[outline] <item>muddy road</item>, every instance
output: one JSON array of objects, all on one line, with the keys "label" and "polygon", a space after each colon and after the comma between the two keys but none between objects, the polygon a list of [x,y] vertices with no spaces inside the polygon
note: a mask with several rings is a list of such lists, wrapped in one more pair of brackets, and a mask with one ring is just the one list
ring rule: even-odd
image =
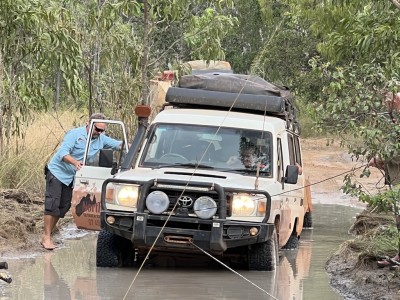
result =
[{"label": "muddy road", "polygon": [[[200,257],[195,260],[189,259],[153,258],[142,269],[134,268],[118,269],[96,268],[95,263],[96,233],[78,230],[72,225],[63,227],[56,239],[60,247],[54,251],[45,251],[34,241],[30,249],[22,251],[1,251],[1,260],[7,260],[9,265],[8,273],[14,278],[11,284],[0,283],[0,299],[183,299],[345,299],[330,287],[325,265],[328,259],[349,236],[347,232],[355,217],[362,209],[364,205],[340,193],[344,173],[354,167],[362,166],[363,162],[354,162],[344,150],[337,147],[325,147],[325,139],[303,141],[303,154],[304,170],[313,184],[312,195],[314,204],[313,221],[314,228],[303,232],[298,250],[284,251],[277,270],[272,272],[251,272],[244,270],[230,270],[224,266],[206,257]],[[380,177],[380,173],[376,173],[362,183],[369,189],[374,190]],[[30,239],[38,238],[33,235]]]},{"label": "muddy road", "polygon": [[[272,272],[259,272],[235,269],[234,272],[205,257],[200,257],[195,260],[191,259],[153,258],[143,269],[135,268],[113,269],[95,267],[95,253],[96,235],[92,233],[82,238],[66,240],[65,247],[51,252],[37,253],[32,257],[19,258],[7,257],[9,272],[14,277],[11,284],[0,284],[0,299],[146,299],[252,299],[344,299],[329,286],[329,280],[324,268],[327,259],[348,236],[347,229],[360,209],[334,205],[317,204],[315,207],[314,228],[303,232],[299,248],[291,251],[284,251],[278,269]],[[74,228],[65,228],[62,232],[63,236],[73,235]]]}]

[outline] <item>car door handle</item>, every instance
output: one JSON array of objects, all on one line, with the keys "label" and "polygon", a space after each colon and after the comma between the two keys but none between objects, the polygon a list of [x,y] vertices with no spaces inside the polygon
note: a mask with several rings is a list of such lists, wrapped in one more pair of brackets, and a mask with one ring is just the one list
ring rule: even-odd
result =
[{"label": "car door handle", "polygon": [[80,182],[82,184],[88,185],[89,183],[90,182],[86,179],[81,179]]}]

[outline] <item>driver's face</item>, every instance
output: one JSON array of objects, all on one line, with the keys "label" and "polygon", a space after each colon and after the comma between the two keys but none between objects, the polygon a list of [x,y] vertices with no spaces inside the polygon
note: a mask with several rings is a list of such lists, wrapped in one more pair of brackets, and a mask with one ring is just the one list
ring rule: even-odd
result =
[{"label": "driver's face", "polygon": [[106,123],[94,123],[92,134],[92,138],[96,138],[101,134],[105,132],[106,128]]},{"label": "driver's face", "polygon": [[249,167],[253,166],[254,162],[253,155],[254,155],[252,151],[246,151],[242,153],[241,158],[242,162],[245,167]]}]

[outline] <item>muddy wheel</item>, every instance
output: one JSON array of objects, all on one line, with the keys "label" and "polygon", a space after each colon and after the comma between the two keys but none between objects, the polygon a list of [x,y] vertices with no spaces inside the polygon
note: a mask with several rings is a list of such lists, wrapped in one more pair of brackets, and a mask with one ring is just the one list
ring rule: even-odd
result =
[{"label": "muddy wheel", "polygon": [[312,213],[310,212],[306,212],[304,216],[303,228],[312,228],[313,224],[312,223]]},{"label": "muddy wheel", "polygon": [[120,257],[119,252],[116,246],[116,236],[110,232],[104,231],[100,231],[98,235],[97,241],[96,252],[96,267],[120,267]]},{"label": "muddy wheel", "polygon": [[299,237],[298,237],[295,235],[291,235],[289,239],[285,245],[282,249],[288,250],[292,250],[297,249],[297,248],[299,244]]},{"label": "muddy wheel", "polygon": [[105,231],[101,231],[98,236],[96,250],[96,267],[117,267],[134,266],[134,251],[132,243],[126,239],[109,232]]},{"label": "muddy wheel", "polygon": [[279,262],[278,248],[278,244],[277,235],[275,229],[274,230],[271,239],[263,243],[251,245],[248,251],[248,266],[249,270],[267,271],[271,271],[275,270]]}]

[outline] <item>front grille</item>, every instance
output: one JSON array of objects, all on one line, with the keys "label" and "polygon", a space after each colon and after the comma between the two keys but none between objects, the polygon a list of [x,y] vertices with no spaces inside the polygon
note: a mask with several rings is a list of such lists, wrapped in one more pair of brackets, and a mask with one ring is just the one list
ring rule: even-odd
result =
[{"label": "front grille", "polygon": [[194,204],[197,199],[202,196],[207,196],[212,198],[216,202],[217,206],[217,211],[215,216],[220,216],[220,209],[219,196],[216,191],[192,191],[188,189],[183,192],[179,190],[166,189],[162,189],[154,187],[149,190],[149,193],[156,191],[162,191],[168,196],[170,203],[169,207],[165,213],[170,214],[175,206],[175,211],[171,214],[175,216],[186,217],[197,217],[193,209]]}]

